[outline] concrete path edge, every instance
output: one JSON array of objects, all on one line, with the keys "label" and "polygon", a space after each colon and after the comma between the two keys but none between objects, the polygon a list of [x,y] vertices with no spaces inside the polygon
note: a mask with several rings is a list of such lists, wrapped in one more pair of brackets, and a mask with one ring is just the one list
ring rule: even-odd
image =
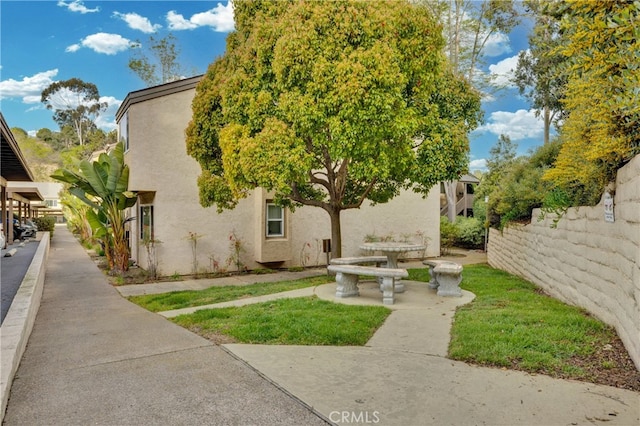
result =
[{"label": "concrete path edge", "polygon": [[293,393],[288,390],[273,379],[231,350],[224,345],[219,345],[221,349],[239,362],[243,364],[269,383],[287,395],[302,406],[306,408],[329,425],[333,425],[334,423],[322,413],[314,407],[310,405]]},{"label": "concrete path edge", "polygon": [[20,363],[23,354],[26,348],[29,337],[33,328],[40,304],[43,292],[46,267],[46,260],[48,256],[50,244],[50,233],[46,231],[43,235],[36,252],[0,329],[0,351],[2,355],[0,361],[0,424],[4,418],[12,382]]}]

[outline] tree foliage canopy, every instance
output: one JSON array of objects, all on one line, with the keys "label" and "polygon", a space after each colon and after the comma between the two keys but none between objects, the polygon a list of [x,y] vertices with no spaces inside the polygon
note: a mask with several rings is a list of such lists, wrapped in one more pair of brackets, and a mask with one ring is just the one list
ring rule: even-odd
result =
[{"label": "tree foliage canopy", "polygon": [[543,4],[538,0],[530,0],[524,3],[536,22],[529,37],[529,49],[521,51],[518,56],[518,64],[514,74],[513,81],[517,86],[521,94],[526,96],[530,101],[538,116],[542,115],[544,122],[544,143],[550,143],[550,128],[552,123],[558,124],[566,116],[562,102],[567,81],[566,73],[561,70],[566,58],[558,49],[563,40],[559,33],[559,22],[547,13]]},{"label": "tree foliage canopy", "polygon": [[151,36],[149,37],[147,53],[142,50],[142,43],[138,41],[132,44],[131,47],[133,54],[128,63],[128,67],[132,71],[149,86],[152,86],[178,80],[185,74],[185,70],[178,60],[180,53],[180,49],[176,44],[176,38],[170,32],[166,37],[158,38]]},{"label": "tree foliage canopy", "polygon": [[561,35],[564,41],[557,50],[567,58],[565,71],[569,75],[565,96],[564,105],[569,114],[564,124],[560,135],[563,145],[555,166],[546,173],[545,177],[573,196],[573,203],[594,203],[598,201],[606,184],[613,179],[618,168],[640,151],[640,61],[638,56],[640,51],[640,2],[611,2],[603,0],[578,0],[554,4],[550,11],[560,20]]},{"label": "tree foliage canopy", "polygon": [[339,211],[359,207],[365,199],[379,203],[386,202],[412,183],[417,191],[426,192],[440,180],[457,178],[467,167],[468,142],[467,133],[476,126],[480,117],[479,95],[463,80],[456,78],[449,70],[443,54],[442,30],[428,9],[400,1],[382,2],[271,2],[237,1],[235,7],[236,31],[228,36],[226,54],[214,62],[197,88],[193,106],[193,119],[187,128],[187,150],[203,167],[199,182],[202,205],[231,208],[252,189],[259,187],[274,191],[279,204],[319,206],[329,212],[332,219],[332,238],[339,238]]},{"label": "tree foliage canopy", "polygon": [[85,82],[77,78],[55,82],[45,88],[41,94],[41,102],[45,104],[46,108],[54,111],[54,120],[62,128],[68,125],[73,127],[77,135],[80,146],[84,144],[86,132],[95,128],[94,118],[107,108],[107,103],[101,102],[98,89],[96,85],[92,83]]}]

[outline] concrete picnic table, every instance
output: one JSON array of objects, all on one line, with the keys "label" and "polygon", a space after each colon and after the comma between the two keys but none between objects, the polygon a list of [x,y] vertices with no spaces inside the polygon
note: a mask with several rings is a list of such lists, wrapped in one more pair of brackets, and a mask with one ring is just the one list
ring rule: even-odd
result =
[{"label": "concrete picnic table", "polygon": [[[367,243],[364,243],[359,246],[361,250],[369,252],[380,252],[387,256],[387,268],[398,268],[398,258],[400,254],[412,251],[421,251],[426,249],[425,245],[415,243],[393,242],[371,242]],[[395,284],[395,292],[400,293],[404,292],[404,285],[400,279],[396,279]]]}]

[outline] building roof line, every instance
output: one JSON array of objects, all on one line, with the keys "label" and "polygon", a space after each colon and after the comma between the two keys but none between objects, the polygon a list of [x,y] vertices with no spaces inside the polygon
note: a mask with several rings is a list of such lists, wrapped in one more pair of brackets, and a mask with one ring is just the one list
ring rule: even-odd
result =
[{"label": "building roof line", "polygon": [[[3,177],[8,177],[8,180],[19,180],[6,175],[4,172],[8,170],[23,175],[24,180],[33,181],[34,177],[32,172],[28,166],[23,154],[20,149],[18,144],[1,111],[0,113],[0,127],[3,156]],[[17,160],[17,163],[9,164],[13,159]],[[6,154],[9,158],[4,158]],[[19,173],[21,171],[24,173]]]},{"label": "building roof line", "polygon": [[135,91],[129,92],[115,114],[116,122],[119,122],[121,118],[131,105],[137,103],[188,90],[195,88],[204,75],[202,74],[196,76],[154,86]]}]

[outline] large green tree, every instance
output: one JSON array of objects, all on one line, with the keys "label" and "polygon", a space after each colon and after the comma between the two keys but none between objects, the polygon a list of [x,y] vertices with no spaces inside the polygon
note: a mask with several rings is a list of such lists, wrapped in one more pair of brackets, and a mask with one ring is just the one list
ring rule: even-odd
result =
[{"label": "large green tree", "polygon": [[520,92],[528,98],[535,109],[538,116],[542,116],[544,124],[544,144],[549,143],[551,125],[566,117],[562,102],[564,90],[567,83],[567,76],[563,69],[563,63],[567,59],[558,50],[558,45],[564,41],[559,33],[559,21],[549,14],[546,5],[551,4],[549,1],[529,0],[525,4],[535,23],[529,38],[529,49],[520,52],[513,80]]},{"label": "large green tree", "polygon": [[[518,13],[514,0],[484,0],[480,1],[462,0],[421,0],[439,19],[441,23],[445,40],[445,53],[452,71],[460,78],[465,78],[478,90],[484,92],[492,92],[503,87],[496,87],[489,74],[477,71],[485,61],[487,43],[494,37],[500,37],[508,34],[519,21]],[[457,180],[444,181],[444,187],[447,204],[447,215],[450,222],[454,222],[457,213],[456,208],[456,202]]]},{"label": "large green tree", "polygon": [[576,0],[569,2],[552,3],[551,13],[560,21],[561,42],[556,51],[566,57],[563,72],[568,75],[568,81],[564,95],[563,104],[568,114],[559,134],[563,144],[555,165],[544,176],[572,196],[572,205],[593,204],[598,202],[607,183],[614,179],[618,168],[640,152],[640,60],[640,2],[612,2],[604,0]]},{"label": "large green tree", "polygon": [[41,102],[49,109],[54,111],[54,120],[62,128],[68,125],[72,126],[76,133],[80,145],[84,144],[86,133],[95,128],[94,120],[100,113],[106,109],[108,105],[104,102],[100,102],[100,97],[98,89],[96,85],[77,78],[72,79],[55,82],[45,88],[41,94]]},{"label": "large green tree", "polygon": [[218,209],[232,208],[255,187],[274,191],[277,203],[287,206],[305,205],[323,208],[331,217],[332,255],[341,255],[340,213],[346,209],[359,208],[365,200],[383,204],[407,187],[426,194],[438,181],[456,178],[466,170],[468,161],[468,132],[476,126],[480,118],[479,94],[465,81],[453,74],[446,61],[441,27],[427,8],[402,1],[263,2],[236,1],[235,6],[235,31],[228,36],[226,53],[212,64],[197,88],[193,106],[193,118],[187,129],[187,150],[201,164],[202,172],[199,181],[201,203],[206,206],[216,205]]}]

